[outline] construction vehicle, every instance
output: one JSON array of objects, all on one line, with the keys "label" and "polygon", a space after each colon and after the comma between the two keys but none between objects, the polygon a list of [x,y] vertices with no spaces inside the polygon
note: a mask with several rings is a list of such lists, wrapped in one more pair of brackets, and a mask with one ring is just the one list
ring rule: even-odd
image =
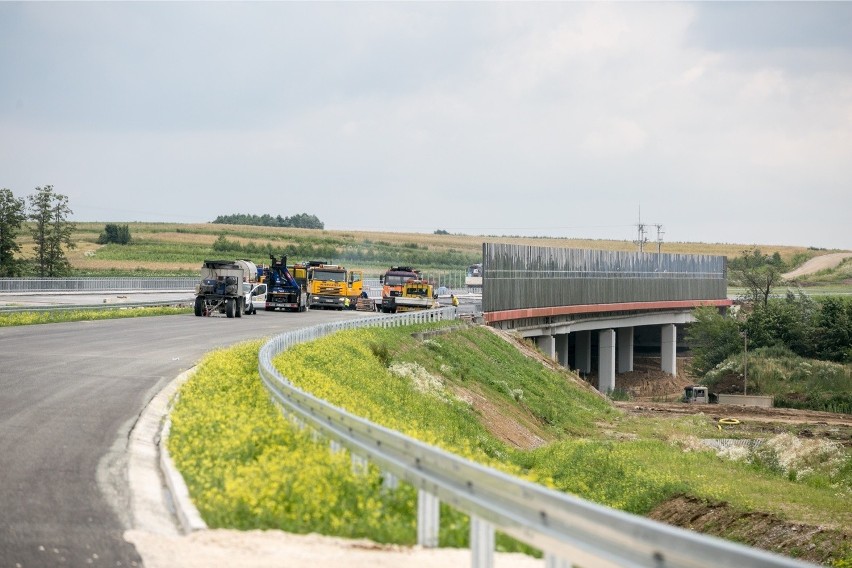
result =
[{"label": "construction vehicle", "polygon": [[344,266],[327,264],[320,264],[313,266],[307,266],[308,304],[311,308],[330,308],[342,310],[346,307],[354,308],[363,288],[363,271],[357,270],[347,270]]},{"label": "construction vehicle", "polygon": [[308,307],[306,286],[300,284],[287,267],[287,256],[282,256],[279,262],[274,255],[270,255],[271,263],[270,267],[264,267],[263,281],[268,285],[265,307],[265,311],[273,311],[280,308],[286,311],[304,312]]},{"label": "construction vehicle", "polygon": [[708,389],[706,386],[695,385],[685,386],[684,393],[683,402],[699,404],[708,404],[710,400]]},{"label": "construction vehicle", "polygon": [[405,282],[402,286],[402,291],[400,296],[394,298],[395,304],[395,311],[401,312],[431,309],[438,307],[437,296],[433,291],[433,286],[429,283],[423,280],[418,279]]},{"label": "construction vehicle", "polygon": [[402,285],[409,281],[421,279],[420,272],[410,267],[391,267],[379,278],[382,285],[382,294],[380,310],[384,313],[392,313],[396,312],[395,299],[402,295]]},{"label": "construction vehicle", "polygon": [[465,285],[470,292],[481,293],[483,285],[483,269],[482,264],[473,264],[467,268],[465,280]]},{"label": "construction vehicle", "polygon": [[245,313],[255,313],[252,301],[257,274],[257,266],[249,260],[240,259],[235,261],[231,260],[205,260],[201,269],[200,281],[196,286],[196,296],[194,304],[194,312],[196,316],[211,315],[215,313],[224,313],[229,318],[240,317]]}]

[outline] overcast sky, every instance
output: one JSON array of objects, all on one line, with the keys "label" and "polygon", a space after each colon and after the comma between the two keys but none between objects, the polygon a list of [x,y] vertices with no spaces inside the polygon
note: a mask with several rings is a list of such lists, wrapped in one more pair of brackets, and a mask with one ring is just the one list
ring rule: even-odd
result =
[{"label": "overcast sky", "polygon": [[227,213],[315,214],[331,229],[378,230],[632,239],[639,219],[664,226],[666,240],[852,248],[852,3],[412,3],[0,2],[0,184],[22,198],[47,183],[69,197],[76,221],[206,222]]}]

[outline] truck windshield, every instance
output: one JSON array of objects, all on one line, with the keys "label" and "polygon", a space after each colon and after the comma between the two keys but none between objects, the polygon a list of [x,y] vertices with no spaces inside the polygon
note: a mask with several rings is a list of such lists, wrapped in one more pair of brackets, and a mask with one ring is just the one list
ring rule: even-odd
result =
[{"label": "truck windshield", "polygon": [[339,282],[345,282],[345,271],[314,270],[312,276],[313,280],[319,280]]},{"label": "truck windshield", "polygon": [[394,275],[392,274],[385,277],[385,284],[389,286],[400,286],[405,283],[405,282],[416,278],[416,275],[413,274],[409,275]]}]

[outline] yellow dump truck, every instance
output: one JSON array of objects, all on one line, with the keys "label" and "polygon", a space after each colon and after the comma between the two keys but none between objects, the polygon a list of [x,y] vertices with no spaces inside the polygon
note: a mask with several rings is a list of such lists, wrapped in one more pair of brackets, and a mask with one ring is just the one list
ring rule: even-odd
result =
[{"label": "yellow dump truck", "polygon": [[348,270],[344,267],[339,265],[322,264],[308,267],[307,272],[308,292],[309,290],[308,302],[310,309],[323,308],[329,308],[341,310],[348,306],[353,310],[363,289],[363,271],[357,270]]}]

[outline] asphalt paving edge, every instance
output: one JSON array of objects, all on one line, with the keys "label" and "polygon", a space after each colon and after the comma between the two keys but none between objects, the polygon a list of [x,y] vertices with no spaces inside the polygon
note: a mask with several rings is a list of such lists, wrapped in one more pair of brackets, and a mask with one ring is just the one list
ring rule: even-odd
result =
[{"label": "asphalt paving edge", "polygon": [[191,500],[184,480],[173,464],[166,447],[170,423],[167,417],[180,386],[194,374],[195,368],[186,371],[170,382],[154,396],[143,411],[130,434],[128,449],[127,477],[131,496],[132,529],[165,535],[178,535],[206,529],[206,525]]}]

